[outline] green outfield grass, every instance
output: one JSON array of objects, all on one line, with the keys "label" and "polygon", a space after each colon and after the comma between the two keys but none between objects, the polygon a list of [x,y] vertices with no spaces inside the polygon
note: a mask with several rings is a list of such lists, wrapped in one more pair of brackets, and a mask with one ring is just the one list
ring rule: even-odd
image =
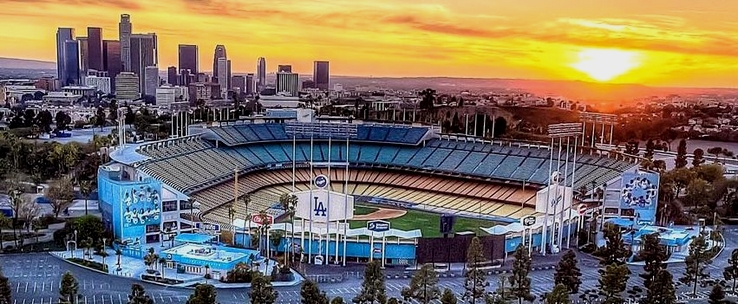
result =
[{"label": "green outfield grass", "polygon": [[366,206],[362,205],[355,205],[354,208],[354,215],[365,215],[370,214],[378,210],[379,210],[379,208]]},{"label": "green outfield grass", "polygon": [[[423,237],[437,237],[441,236],[439,229],[440,223],[440,214],[415,210],[409,210],[404,216],[397,218],[388,220],[391,224],[391,228],[409,231],[409,230],[420,229],[422,233]],[[457,217],[454,227],[454,232],[472,231],[480,235],[485,235],[486,233],[478,228],[483,227],[491,227],[499,223],[489,220]],[[350,228],[357,228],[366,227],[366,221],[350,221]],[[375,209],[370,212],[364,214],[370,213],[376,210],[376,207],[356,204],[355,210],[359,210],[366,212],[370,209]],[[356,211],[355,215],[361,214]]]}]

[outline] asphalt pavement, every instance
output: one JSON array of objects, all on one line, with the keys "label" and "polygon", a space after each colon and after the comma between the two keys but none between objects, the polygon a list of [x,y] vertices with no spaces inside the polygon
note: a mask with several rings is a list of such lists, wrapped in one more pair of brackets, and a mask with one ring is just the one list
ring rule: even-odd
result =
[{"label": "asphalt pavement", "polygon": [[[45,253],[18,254],[0,255],[0,264],[6,277],[8,277],[13,293],[13,304],[31,304],[58,303],[58,291],[61,275],[68,270],[79,280],[79,291],[82,296],[82,304],[126,304],[132,282],[142,284],[155,303],[185,303],[192,290],[145,283],[129,278],[103,274],[75,266]],[[361,271],[352,268],[341,275],[342,280],[320,282],[320,287],[331,298],[339,296],[349,300],[360,291],[361,281]],[[722,252],[707,269],[713,279],[722,279],[722,271],[733,248],[738,248],[738,228],[728,228],[725,233],[727,249]],[[579,291],[598,289],[599,274],[597,261],[585,255],[579,254],[580,266],[582,270],[582,284]],[[531,274],[532,286],[532,293],[539,297],[553,289],[553,269],[535,271]],[[242,288],[218,290],[218,301],[223,304],[234,303],[248,303],[248,289]],[[460,296],[464,290],[464,279],[460,275],[441,277],[439,285],[442,289],[449,288]],[[684,263],[678,263],[667,266],[674,276],[679,298],[684,299],[691,291],[691,287],[678,283],[677,279],[684,273]],[[278,287],[279,297],[277,303],[300,303],[299,286],[291,287]],[[399,297],[401,291],[410,281],[401,277],[397,278],[386,279],[387,295],[393,297]],[[629,289],[634,286],[643,287],[643,279],[637,275],[642,271],[642,266],[630,266],[632,274],[628,282]],[[706,302],[710,287],[700,287],[697,299],[690,300],[689,303]],[[494,274],[487,277],[489,284],[486,291],[493,291],[498,288],[499,276]],[[340,267],[334,267],[331,272],[338,273],[342,271]],[[538,258],[534,257],[535,265]]]}]

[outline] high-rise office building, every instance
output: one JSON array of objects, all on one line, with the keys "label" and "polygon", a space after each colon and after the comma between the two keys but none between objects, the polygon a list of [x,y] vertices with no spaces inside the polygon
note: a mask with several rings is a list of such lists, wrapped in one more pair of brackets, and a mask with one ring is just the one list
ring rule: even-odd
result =
[{"label": "high-rise office building", "polygon": [[106,94],[112,93],[111,81],[111,77],[89,76],[84,77],[84,85],[86,86],[95,87],[97,91],[100,91]]},{"label": "high-rise office building", "polygon": [[[220,59],[219,57],[217,63],[218,79],[218,83],[221,89],[224,93],[228,91],[230,87],[230,79],[229,75],[231,74],[230,68],[231,66],[231,62],[222,56]],[[221,94],[221,96],[225,96],[225,94]]]},{"label": "high-rise office building", "polygon": [[260,92],[266,85],[266,61],[264,57],[259,57],[257,63],[257,92]]},{"label": "high-rise office building", "polygon": [[79,53],[79,60],[80,64],[81,72],[84,73],[89,69],[89,62],[88,45],[88,41],[87,37],[77,37],[76,39],[78,43]]},{"label": "high-rise office building", "polygon": [[188,86],[190,83],[195,82],[196,75],[191,74],[189,70],[187,69],[182,69],[184,70],[180,70],[179,75],[178,84],[181,86]]},{"label": "high-rise office building", "polygon": [[121,72],[116,78],[116,97],[119,101],[123,100],[128,101],[139,99],[140,95],[139,82],[139,77],[131,72]]},{"label": "high-rise office building", "polygon": [[145,87],[145,69],[149,66],[158,66],[157,37],[156,33],[151,33],[147,34],[132,34],[130,40],[131,72],[139,76],[139,88],[143,90]]},{"label": "high-rise office building", "polygon": [[280,73],[280,72],[285,73],[292,73],[292,66],[290,65],[278,65],[278,69],[277,72]]},{"label": "high-rise office building", "polygon": [[130,21],[130,15],[126,14],[122,14],[120,19],[119,26],[119,37],[121,53],[122,69],[124,71],[131,71],[131,45],[130,40],[132,33],[132,25]]},{"label": "high-rise office building", "polygon": [[212,73],[213,77],[217,77],[219,76],[218,72],[218,62],[219,58],[226,58],[227,60],[227,55],[225,46],[223,45],[217,45],[215,48],[214,52],[213,67]]},{"label": "high-rise office building", "polygon": [[242,93],[245,93],[246,85],[246,80],[244,76],[236,75],[231,78],[231,87],[232,89]]},{"label": "high-rise office building", "polygon": [[255,81],[254,74],[252,73],[248,73],[245,77],[245,88],[243,92],[248,95],[253,95],[255,90]]},{"label": "high-rise office building", "polygon": [[80,77],[79,44],[77,40],[72,39],[64,41],[62,50],[63,58],[62,69],[63,73],[60,78],[60,87],[80,84]]},{"label": "high-rise office building", "polygon": [[199,70],[199,61],[198,46],[194,45],[180,44],[178,47],[178,70],[187,69],[193,74],[197,74]]},{"label": "high-rise office building", "polygon": [[61,85],[63,86],[65,81],[65,57],[65,42],[68,40],[74,40],[75,38],[74,29],[70,28],[58,28],[56,35],[57,69],[57,77],[59,80]]},{"label": "high-rise office building", "polygon": [[313,80],[315,88],[327,91],[329,88],[330,80],[329,65],[329,61],[315,61],[314,63]]},{"label": "high-rise office building", "polygon": [[88,65],[88,69],[92,69],[100,71],[104,70],[103,53],[103,48],[102,29],[98,27],[87,27],[87,43]]},{"label": "high-rise office building", "polygon": [[152,96],[156,96],[156,89],[160,86],[160,82],[159,73],[158,67],[154,66],[146,66],[144,74],[144,86],[143,91],[145,95]]},{"label": "high-rise office building", "polygon": [[177,67],[173,66],[169,66],[167,70],[167,83],[171,85],[171,86],[175,86],[178,85],[178,78]]},{"label": "high-rise office building", "polygon": [[103,63],[104,65],[103,70],[107,71],[109,76],[111,80],[111,89],[115,87],[115,78],[122,70],[122,68],[120,42],[116,40],[103,40]]},{"label": "high-rise office building", "polygon": [[311,79],[307,79],[303,81],[302,82],[302,89],[314,89],[315,87],[315,82]]},{"label": "high-rise office building", "polygon": [[299,88],[299,75],[296,73],[277,72],[276,77],[277,75],[276,82],[276,93],[284,93],[290,96],[298,96]]}]

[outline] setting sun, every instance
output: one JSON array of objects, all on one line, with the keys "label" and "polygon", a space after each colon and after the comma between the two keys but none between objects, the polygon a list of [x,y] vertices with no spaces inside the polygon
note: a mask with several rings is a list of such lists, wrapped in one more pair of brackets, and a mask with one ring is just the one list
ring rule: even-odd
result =
[{"label": "setting sun", "polygon": [[634,52],[610,49],[584,49],[578,53],[577,61],[570,66],[586,74],[593,79],[599,81],[608,81],[626,73],[640,65],[638,54]]}]

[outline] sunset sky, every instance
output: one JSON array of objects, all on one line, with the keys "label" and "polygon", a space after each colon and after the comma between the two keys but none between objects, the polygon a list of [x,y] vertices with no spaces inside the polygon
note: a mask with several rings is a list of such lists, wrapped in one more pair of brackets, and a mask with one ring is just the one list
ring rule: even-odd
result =
[{"label": "sunset sky", "polygon": [[580,80],[672,86],[738,87],[738,1],[634,0],[606,1],[569,0],[290,0],[124,0],[106,1],[84,0],[0,0],[0,56],[55,61],[55,32],[57,27],[75,27],[79,36],[86,36],[86,26],[102,26],[105,39],[118,39],[118,22],[120,13],[131,13],[134,33],[157,32],[159,39],[159,61],[162,69],[177,63],[177,44],[199,44],[201,70],[211,70],[214,45],[225,44],[235,73],[255,71],[256,57],[266,57],[269,71],[275,71],[277,64],[291,64],[298,73],[312,73],[312,60],[330,60],[333,75],[388,76],[435,76]]}]

